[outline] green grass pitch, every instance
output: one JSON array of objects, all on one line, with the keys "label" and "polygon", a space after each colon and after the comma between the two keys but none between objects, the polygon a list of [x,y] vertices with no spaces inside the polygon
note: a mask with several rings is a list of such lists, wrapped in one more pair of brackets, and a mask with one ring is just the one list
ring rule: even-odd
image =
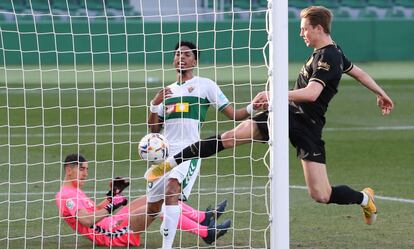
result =
[{"label": "green grass pitch", "polygon": [[[17,68],[0,69],[0,242],[3,248],[92,248],[92,243],[77,235],[59,219],[53,195],[58,190],[62,173],[60,161],[68,153],[79,151],[90,160],[90,180],[86,185],[87,192],[98,201],[103,198],[110,177],[120,175],[131,177],[131,185],[127,193],[131,198],[144,194],[145,181],[142,176],[147,166],[137,157],[136,146],[139,140],[146,132],[146,104],[160,85],[160,81],[171,82],[175,73],[167,65],[164,72],[152,66],[133,65],[128,70],[123,66],[89,68],[85,66],[76,68],[68,67],[45,67],[41,69],[26,67],[24,71]],[[377,190],[378,222],[371,226],[364,225],[360,208],[356,206],[323,205],[313,202],[307,194],[300,164],[291,146],[290,155],[290,221],[291,248],[414,248],[414,233],[412,227],[414,200],[414,167],[414,120],[411,105],[414,87],[412,68],[414,63],[402,62],[398,63],[366,63],[360,65],[372,74],[395,101],[395,109],[390,117],[382,117],[376,105],[375,98],[369,91],[347,77],[342,81],[337,95],[329,108],[324,139],[326,143],[328,172],[332,184],[347,184],[358,190],[368,186]],[[201,175],[189,203],[202,209],[225,198],[230,202],[224,217],[232,219],[234,227],[216,243],[221,248],[263,248],[267,246],[264,237],[269,236],[265,186],[268,172],[262,159],[267,146],[262,144],[240,146],[203,161]],[[251,99],[250,92],[256,93],[264,88],[266,69],[262,66],[248,66],[224,67],[216,70],[204,64],[199,73],[216,79],[232,101],[237,102],[237,107],[244,106]],[[209,112],[202,133],[203,137],[231,128],[235,123]],[[158,220],[141,239],[147,248],[161,247]],[[199,245],[207,248],[204,242],[189,234],[177,232],[176,245],[188,248]],[[300,64],[291,64],[289,78],[293,81]],[[153,83],[143,84],[145,77]],[[248,82],[253,81],[251,90]]]}]

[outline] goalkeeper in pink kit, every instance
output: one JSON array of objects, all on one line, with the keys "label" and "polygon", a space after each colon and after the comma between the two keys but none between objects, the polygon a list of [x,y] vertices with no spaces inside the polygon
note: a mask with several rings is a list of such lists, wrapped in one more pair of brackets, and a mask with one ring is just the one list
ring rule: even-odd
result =
[{"label": "goalkeeper in pink kit", "polygon": [[[129,186],[129,182],[121,177],[116,178],[110,182],[110,189],[106,195],[107,197],[101,203],[96,204],[81,190],[88,176],[88,162],[82,155],[76,154],[72,154],[67,156],[64,162],[64,168],[65,178],[60,190],[56,196],[56,202],[60,215],[71,228],[89,239],[99,246],[113,247],[118,246],[140,246],[140,231],[136,228],[139,227],[138,217],[146,214],[146,196],[139,197],[128,204],[128,199],[122,195],[122,191]],[[209,208],[205,211],[199,211],[184,203],[180,203],[183,211],[180,217],[178,228],[192,233],[204,238],[208,236],[208,225],[212,219],[218,218],[224,211],[227,203],[224,201],[218,205],[215,211]]]}]

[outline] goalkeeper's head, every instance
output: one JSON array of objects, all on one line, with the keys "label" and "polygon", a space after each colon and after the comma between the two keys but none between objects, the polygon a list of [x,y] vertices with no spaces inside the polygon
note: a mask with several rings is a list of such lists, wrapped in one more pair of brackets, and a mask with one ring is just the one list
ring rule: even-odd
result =
[{"label": "goalkeeper's head", "polygon": [[66,156],[63,166],[65,174],[65,178],[64,180],[66,184],[70,184],[75,187],[81,187],[84,185],[84,181],[87,179],[88,175],[88,162],[85,158],[85,157],[79,154],[71,154]]},{"label": "goalkeeper's head", "polygon": [[184,74],[189,73],[187,72],[192,72],[193,68],[196,67],[198,58],[199,58],[198,50],[195,44],[191,42],[187,41],[181,41],[177,43],[175,47],[175,51],[173,63],[176,69],[177,69],[177,73]]}]

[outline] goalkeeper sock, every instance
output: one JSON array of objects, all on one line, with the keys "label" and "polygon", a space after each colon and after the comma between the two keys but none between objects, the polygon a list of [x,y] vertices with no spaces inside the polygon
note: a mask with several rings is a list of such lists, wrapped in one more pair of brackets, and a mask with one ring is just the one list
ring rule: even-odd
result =
[{"label": "goalkeeper sock", "polygon": [[193,208],[185,203],[180,201],[180,203],[179,201],[182,211],[182,215],[185,216],[198,223],[204,221],[205,217],[205,213],[204,211],[200,211]]},{"label": "goalkeeper sock", "polygon": [[164,219],[162,227],[163,243],[163,249],[168,249],[172,248],[180,216],[180,212],[181,210],[179,205],[165,205],[164,208]]},{"label": "goalkeeper sock", "polygon": [[187,231],[196,235],[198,235],[203,238],[207,237],[208,233],[207,226],[203,226],[201,225],[196,221],[195,221],[188,217],[183,214],[181,214],[179,218],[178,227],[180,229],[184,231]]},{"label": "goalkeeper sock", "polygon": [[353,189],[348,186],[344,185],[339,185],[341,186],[336,186],[332,187],[332,190],[329,202],[327,203],[335,203],[341,205],[357,204],[361,204],[363,200],[363,195],[361,192],[353,190]]},{"label": "goalkeeper sock", "polygon": [[217,153],[225,149],[221,140],[221,135],[216,135],[218,136],[213,136],[195,143],[187,147],[181,152],[175,155],[174,158],[177,165],[181,163],[190,159],[197,158],[203,158],[208,157]]},{"label": "goalkeeper sock", "polygon": [[369,199],[368,195],[364,192],[362,190],[361,192],[363,195],[363,199],[361,203],[359,203],[363,206],[364,206],[368,205]]}]

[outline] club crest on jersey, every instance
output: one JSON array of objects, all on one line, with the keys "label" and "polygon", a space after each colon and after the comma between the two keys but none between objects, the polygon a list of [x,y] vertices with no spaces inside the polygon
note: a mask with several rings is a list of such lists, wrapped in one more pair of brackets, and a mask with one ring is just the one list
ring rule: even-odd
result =
[{"label": "club crest on jersey", "polygon": [[75,205],[73,201],[70,199],[69,198],[66,202],[66,207],[70,209],[71,211],[73,209]]},{"label": "club crest on jersey", "polygon": [[322,69],[328,71],[330,70],[330,65],[326,62],[318,61],[317,65],[317,69]]},{"label": "club crest on jersey", "polygon": [[191,86],[187,88],[187,89],[189,93],[193,92],[194,88],[195,87]]}]

